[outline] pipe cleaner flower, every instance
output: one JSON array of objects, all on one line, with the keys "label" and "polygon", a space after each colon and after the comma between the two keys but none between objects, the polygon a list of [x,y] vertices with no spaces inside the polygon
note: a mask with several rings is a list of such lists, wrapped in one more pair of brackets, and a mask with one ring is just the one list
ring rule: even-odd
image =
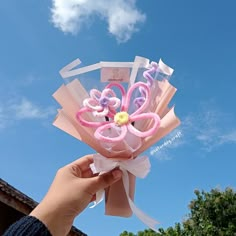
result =
[{"label": "pipe cleaner flower", "polygon": [[92,89],[90,92],[90,98],[85,99],[83,102],[84,107],[86,107],[92,110],[94,115],[95,116],[102,117],[106,116],[110,113],[114,114],[115,112],[116,114],[116,110],[120,105],[120,99],[116,97],[116,95],[113,90],[112,90],[108,88],[106,89],[105,89],[101,92],[95,89]]},{"label": "pipe cleaner flower", "polygon": [[[121,111],[114,114],[110,114],[113,119],[111,121],[99,122],[95,122],[87,121],[82,118],[82,114],[86,112],[92,112],[92,110],[87,108],[83,108],[79,110],[76,116],[79,122],[83,125],[89,127],[95,127],[96,129],[94,135],[98,140],[111,143],[115,143],[120,141],[124,139],[128,132],[138,137],[142,138],[153,135],[156,132],[160,125],[160,117],[156,114],[152,112],[147,113],[143,113],[149,105],[150,97],[150,89],[148,85],[142,82],[138,82],[131,86],[126,94],[124,89],[122,85],[114,83],[110,83],[105,90],[113,87],[117,87],[121,90],[122,98]],[[143,103],[136,111],[131,114],[128,114],[128,110],[130,105],[130,102],[133,92],[136,88],[142,88],[145,94],[145,99]],[[144,119],[153,119],[152,126],[145,131],[141,131],[135,128],[134,124],[132,123]],[[114,131],[112,137],[109,136],[111,129],[114,129],[115,133],[118,135],[114,137]]]}]

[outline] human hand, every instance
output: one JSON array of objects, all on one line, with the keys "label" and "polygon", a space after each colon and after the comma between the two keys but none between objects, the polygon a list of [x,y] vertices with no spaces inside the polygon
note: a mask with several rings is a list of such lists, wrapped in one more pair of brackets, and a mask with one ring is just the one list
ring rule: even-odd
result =
[{"label": "human hand", "polygon": [[74,218],[85,209],[90,202],[95,199],[96,192],[111,185],[120,179],[122,175],[121,171],[117,169],[111,171],[102,175],[97,176],[93,174],[89,166],[93,161],[93,155],[87,155],[58,170],[55,178],[48,192],[43,200],[30,214],[43,222],[49,229],[52,235],[60,236],[61,235],[66,235],[69,231],[73,223]]}]

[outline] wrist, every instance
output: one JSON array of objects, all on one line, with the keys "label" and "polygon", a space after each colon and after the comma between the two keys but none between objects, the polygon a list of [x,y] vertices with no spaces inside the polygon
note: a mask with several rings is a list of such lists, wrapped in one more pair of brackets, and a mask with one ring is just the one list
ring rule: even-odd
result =
[{"label": "wrist", "polygon": [[48,229],[52,235],[60,236],[64,236],[68,234],[72,226],[75,217],[73,214],[69,214],[67,213],[67,209],[64,209],[60,206],[56,206],[53,202],[49,205],[43,202],[42,201],[30,214],[30,215],[35,217],[45,224]]}]

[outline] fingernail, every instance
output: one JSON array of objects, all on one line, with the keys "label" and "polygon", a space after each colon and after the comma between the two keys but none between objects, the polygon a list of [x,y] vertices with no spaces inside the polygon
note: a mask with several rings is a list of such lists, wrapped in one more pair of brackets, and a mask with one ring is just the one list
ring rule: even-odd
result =
[{"label": "fingernail", "polygon": [[112,176],[113,174],[114,179],[117,179],[121,178],[122,174],[123,173],[119,170],[115,170],[112,172]]}]

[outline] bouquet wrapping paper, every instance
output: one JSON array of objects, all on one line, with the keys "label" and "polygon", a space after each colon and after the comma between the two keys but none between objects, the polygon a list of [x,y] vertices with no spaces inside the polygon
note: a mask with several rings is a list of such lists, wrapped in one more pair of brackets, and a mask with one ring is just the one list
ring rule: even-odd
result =
[{"label": "bouquet wrapping paper", "polygon": [[[160,59],[159,63],[151,62],[146,58],[136,56],[134,62],[100,62],[89,66],[79,67],[81,62],[78,58],[63,68],[60,73],[65,82],[53,95],[56,100],[61,106],[53,123],[57,127],[77,139],[87,144],[97,152],[94,156],[94,164],[91,166],[92,172],[101,174],[119,166],[123,173],[122,179],[105,190],[105,198],[106,214],[125,217],[129,217],[134,213],[146,224],[151,228],[155,230],[154,226],[157,222],[149,217],[138,209],[134,204],[135,182],[136,177],[144,178],[150,170],[151,165],[148,158],[139,155],[168,134],[181,123],[175,114],[174,107],[169,108],[168,106],[177,89],[170,84],[169,80],[174,70],[166,65]],[[96,204],[101,201],[103,192],[96,194]],[[99,71],[101,74],[94,74]]]}]

